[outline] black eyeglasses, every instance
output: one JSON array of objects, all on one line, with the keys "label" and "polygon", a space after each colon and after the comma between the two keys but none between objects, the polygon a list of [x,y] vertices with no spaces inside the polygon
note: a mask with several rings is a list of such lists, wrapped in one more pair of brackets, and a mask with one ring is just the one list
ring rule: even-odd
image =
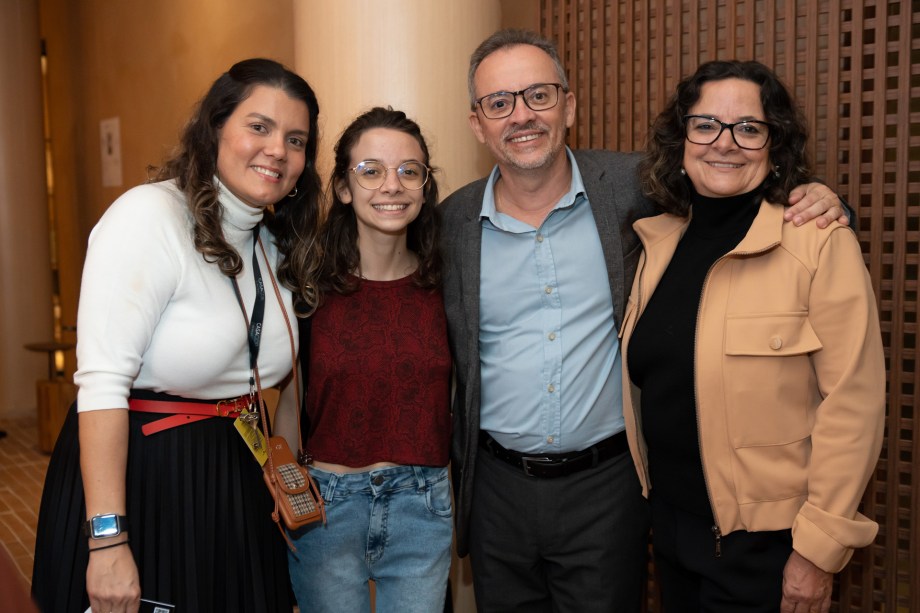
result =
[{"label": "black eyeglasses", "polygon": [[749,120],[732,123],[725,123],[715,118],[701,115],[686,115],[684,119],[686,124],[686,137],[689,142],[702,145],[710,145],[717,141],[725,129],[729,130],[735,143],[742,149],[753,150],[759,150],[765,147],[769,139],[771,127],[768,123],[758,120]]},{"label": "black eyeglasses", "polygon": [[511,115],[514,110],[517,97],[521,97],[528,108],[535,111],[543,111],[548,110],[556,106],[559,100],[559,90],[567,91],[560,83],[537,83],[519,91],[514,92],[500,91],[486,95],[475,101],[480,107],[484,116],[490,119],[500,119]]},{"label": "black eyeglasses", "polygon": [[395,170],[399,182],[406,190],[419,190],[426,184],[431,170],[423,163],[416,161],[408,161],[395,168],[388,168],[383,163],[372,160],[364,160],[348,170],[354,173],[358,184],[365,189],[372,190],[379,189],[385,182],[389,170]]}]

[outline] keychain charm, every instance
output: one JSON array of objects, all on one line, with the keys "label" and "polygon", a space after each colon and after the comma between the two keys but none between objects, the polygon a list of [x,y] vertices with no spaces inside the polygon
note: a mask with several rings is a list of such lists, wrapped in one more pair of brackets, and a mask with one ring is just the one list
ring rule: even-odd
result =
[{"label": "keychain charm", "polygon": [[260,415],[256,405],[256,394],[254,388],[254,374],[250,373],[250,381],[249,404],[247,410],[241,412],[239,418],[242,422],[256,429]]},{"label": "keychain charm", "polygon": [[234,425],[237,430],[260,465],[264,465],[267,460],[267,451],[263,434],[255,425],[258,421],[259,417],[258,413],[251,413],[244,410],[235,420]]}]

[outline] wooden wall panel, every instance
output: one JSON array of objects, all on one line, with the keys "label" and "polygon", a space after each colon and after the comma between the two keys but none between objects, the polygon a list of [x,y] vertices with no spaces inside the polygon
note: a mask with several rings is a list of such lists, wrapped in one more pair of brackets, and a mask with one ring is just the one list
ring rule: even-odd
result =
[{"label": "wooden wall panel", "polygon": [[[916,415],[920,378],[918,370],[918,268],[920,264],[920,0],[541,0],[541,30],[558,44],[578,101],[577,120],[569,135],[569,145],[576,148],[642,149],[648,126],[681,77],[691,73],[699,63],[712,59],[756,59],[770,66],[786,81],[808,118],[812,136],[808,146],[818,176],[828,179],[857,211],[860,240],[877,295],[886,354],[889,393],[885,444],[876,473],[864,497],[863,512],[881,524],[875,544],[858,552],[838,580],[833,611],[920,612],[920,477],[912,474],[920,459],[920,420]],[[659,610],[652,583],[648,610]]]}]

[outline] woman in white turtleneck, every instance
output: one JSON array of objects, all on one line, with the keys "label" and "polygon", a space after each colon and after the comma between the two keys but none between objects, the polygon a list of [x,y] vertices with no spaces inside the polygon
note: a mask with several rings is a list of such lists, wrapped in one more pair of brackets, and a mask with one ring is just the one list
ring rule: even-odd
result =
[{"label": "woman in white turtleneck", "polygon": [[271,518],[273,502],[261,478],[261,467],[235,426],[250,397],[252,365],[256,363],[263,388],[289,380],[296,343],[288,324],[295,325],[295,311],[314,307],[311,281],[318,259],[313,250],[320,184],[315,169],[318,104],[305,80],[271,60],[252,59],[237,63],[214,83],[184,131],[177,154],[159,171],[158,182],[130,189],[110,207],[91,234],[84,272],[78,316],[78,400],[57,443],[46,481],[37,536],[33,594],[43,611],[134,612],[141,598],[175,605],[178,611],[291,611],[284,544]]}]

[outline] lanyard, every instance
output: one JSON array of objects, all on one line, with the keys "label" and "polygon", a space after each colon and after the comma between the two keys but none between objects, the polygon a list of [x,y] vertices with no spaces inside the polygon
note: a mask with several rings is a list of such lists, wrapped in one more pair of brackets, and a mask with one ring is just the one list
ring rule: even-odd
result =
[{"label": "lanyard", "polygon": [[265,294],[264,285],[256,253],[256,245],[260,242],[258,224],[253,230],[253,245],[252,264],[255,287],[255,301],[252,313],[252,319],[249,320],[240,290],[235,276],[232,280],[236,296],[244,315],[248,321],[249,328],[248,337],[248,344],[250,360],[250,390],[254,390],[255,384],[254,372],[257,366],[257,361],[260,345],[265,306]]}]

